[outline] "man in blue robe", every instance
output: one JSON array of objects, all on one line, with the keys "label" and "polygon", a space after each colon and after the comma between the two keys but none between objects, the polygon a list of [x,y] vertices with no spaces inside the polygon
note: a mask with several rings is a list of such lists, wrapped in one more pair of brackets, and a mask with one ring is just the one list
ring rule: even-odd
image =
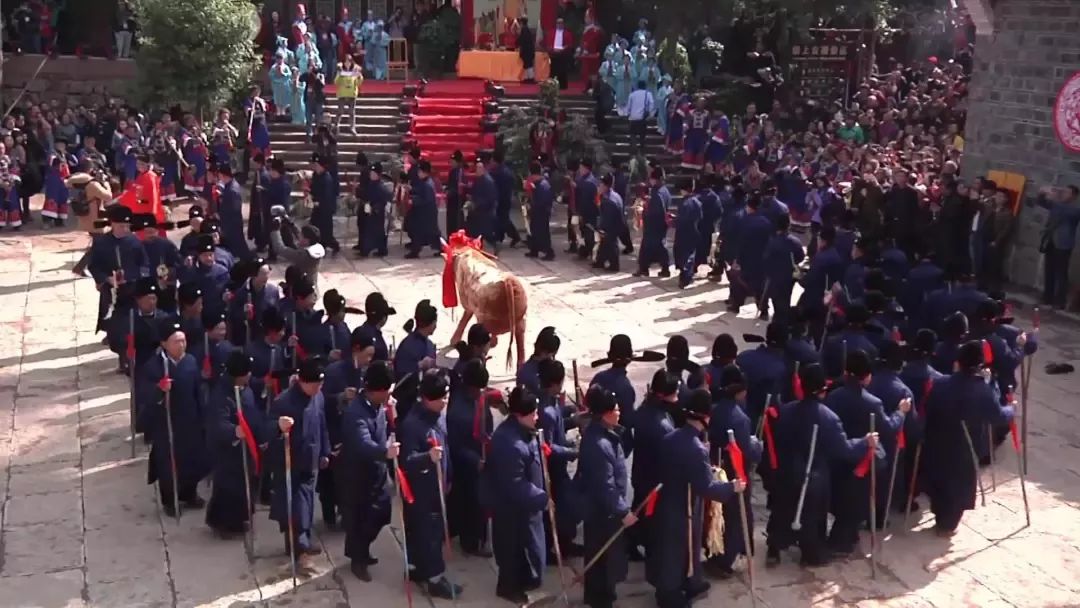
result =
[{"label": "man in blue robe", "polygon": [[259,446],[267,441],[263,411],[258,407],[250,383],[252,376],[252,358],[241,350],[233,350],[225,363],[225,374],[220,383],[213,388],[209,405],[207,435],[208,446],[214,454],[212,494],[207,506],[206,522],[222,539],[243,532],[249,527],[256,499],[253,491],[257,486],[261,470]]},{"label": "man in blue robe", "polygon": [[[649,393],[637,410],[628,410],[626,415],[622,417],[627,455],[634,453],[630,479],[633,490],[635,508],[643,502],[649,493],[660,481],[660,466],[661,456],[659,452],[663,438],[676,429],[674,416],[679,413],[678,405],[679,379],[677,375],[661,368],[654,374],[649,385]],[[640,550],[643,546],[648,554],[651,536],[650,519],[641,519],[629,532],[629,557],[636,562],[644,558]]]},{"label": "man in blue robe", "polygon": [[539,162],[533,161],[530,165],[531,194],[528,209],[528,245],[529,251],[524,255],[534,258],[542,256],[543,261],[550,261],[555,258],[550,231],[550,222],[555,196],[551,186]]},{"label": "man in blue robe", "polygon": [[452,383],[446,418],[451,465],[455,473],[453,486],[449,492],[447,507],[451,535],[457,535],[464,554],[484,558],[491,558],[491,552],[485,548],[487,537],[486,523],[488,516],[481,503],[481,480],[488,454],[494,423],[486,393],[489,376],[482,359],[474,357],[463,363],[458,370],[458,379]]},{"label": "man in blue robe", "polygon": [[578,458],[578,450],[567,437],[567,411],[565,407],[563,387],[565,379],[565,369],[562,363],[553,359],[547,359],[539,363],[539,378],[542,389],[537,395],[539,400],[539,428],[546,446],[545,451],[548,462],[551,497],[556,507],[556,530],[552,530],[550,518],[545,516],[544,521],[548,565],[557,563],[553,536],[557,533],[560,549],[564,558],[582,556],[582,547],[574,542],[577,534],[577,520],[571,507],[569,464]]},{"label": "man in blue robe", "polygon": [[538,334],[534,344],[534,351],[531,357],[521,365],[516,374],[516,384],[524,386],[535,394],[539,395],[543,392],[539,369],[543,361],[553,359],[557,354],[561,345],[561,340],[557,334],[554,327],[549,326],[542,329]]},{"label": "man in blue robe", "polygon": [[593,268],[615,272],[619,272],[619,237],[625,224],[623,210],[623,201],[613,187],[614,181],[614,175],[606,174],[602,179],[598,189],[599,201],[595,227],[598,234],[597,251]]},{"label": "man in blue robe", "polygon": [[650,268],[654,263],[660,265],[660,277],[665,278],[670,276],[670,259],[665,241],[668,229],[668,208],[671,202],[671,195],[665,182],[662,169],[654,168],[650,177],[650,198],[645,204],[642,216],[642,235],[638,260],[638,269],[634,276],[649,276]]},{"label": "man in blue robe", "polygon": [[[401,341],[394,356],[393,365],[396,385],[395,396],[397,403],[398,417],[404,418],[409,408],[416,399],[415,388],[408,390],[409,383],[414,387],[423,372],[435,366],[436,360],[436,348],[430,337],[435,331],[437,324],[437,311],[428,300],[423,300],[416,305],[413,318],[408,320],[404,327],[408,335]],[[405,382],[408,376],[413,376],[413,383]]]},{"label": "man in blue robe", "polygon": [[200,509],[205,506],[205,501],[197,495],[197,484],[207,475],[209,467],[206,461],[205,431],[206,407],[200,389],[199,370],[195,358],[186,353],[186,341],[179,324],[172,318],[161,320],[158,325],[158,333],[161,349],[157,355],[150,357],[138,371],[135,388],[140,427],[151,445],[147,483],[157,482],[163,513],[170,517],[178,516],[175,507],[177,502],[190,509]]},{"label": "man in blue robe", "polygon": [[487,157],[481,157],[476,160],[474,178],[467,205],[466,232],[470,237],[482,239],[494,248],[499,245],[495,235],[496,212],[498,204],[498,189],[494,178],[489,171]]},{"label": "man in blue robe", "polygon": [[[278,523],[284,537],[286,549],[294,552],[299,572],[309,576],[315,569],[310,557],[322,551],[311,536],[314,514],[316,477],[328,467],[331,450],[325,418],[323,397],[321,391],[324,376],[322,360],[313,357],[300,363],[297,382],[284,391],[271,405],[267,423],[270,440],[266,453],[269,466],[274,466],[272,500],[269,517]],[[285,451],[291,451],[291,495],[287,492]],[[291,525],[288,517],[291,505]]]},{"label": "man in blue robe", "polygon": [[94,238],[90,250],[89,262],[87,268],[99,291],[98,323],[96,329],[100,331],[107,331],[110,310],[114,313],[121,304],[130,305],[131,289],[137,279],[149,274],[149,261],[141,241],[131,233],[132,213],[128,207],[121,205],[114,205],[108,209],[106,216],[111,228],[109,232]]},{"label": "man in blue robe", "polygon": [[425,159],[420,159],[416,165],[417,169],[417,176],[411,185],[411,204],[406,214],[405,220],[410,241],[407,245],[408,252],[405,256],[406,260],[419,258],[419,251],[426,246],[431,248],[436,256],[440,256],[442,251],[438,221],[438,210],[436,200],[434,183],[430,175],[431,169],[430,162]]},{"label": "man in blue robe", "polygon": [[379,292],[372,292],[366,297],[364,306],[365,320],[357,329],[372,339],[374,347],[373,361],[389,361],[392,354],[389,350],[382,333],[382,328],[388,320],[390,315],[396,314],[396,310],[390,306],[383,295]]},{"label": "man in blue robe", "polygon": [[371,553],[371,546],[384,526],[390,523],[392,506],[390,489],[387,482],[387,465],[398,456],[400,445],[392,437],[388,418],[390,391],[393,381],[392,372],[385,361],[377,361],[368,367],[363,379],[363,391],[356,393],[344,412],[341,425],[342,447],[339,490],[343,523],[345,530],[345,556],[351,560],[350,570],[361,581],[368,582],[372,580],[368,568],[379,561]]},{"label": "man in blue robe", "polygon": [[539,403],[536,396],[523,387],[515,387],[508,398],[508,418],[494,430],[491,443],[491,457],[485,468],[490,490],[493,519],[493,548],[498,571],[496,595],[517,604],[529,603],[527,592],[540,587],[545,566],[545,551],[543,519],[550,500],[545,488],[541,460],[544,456],[537,431]]},{"label": "man in blue robe", "polygon": [[219,166],[221,194],[218,200],[218,213],[221,224],[222,236],[222,245],[238,258],[248,257],[250,250],[245,235],[242,212],[243,206],[243,195],[239,184],[233,178],[233,171],[229,163]]},{"label": "man in blue robe", "polygon": [[497,200],[493,233],[494,240],[501,245],[505,237],[510,239],[510,248],[514,247],[521,241],[521,237],[511,218],[514,189],[516,180],[512,171],[505,161],[504,153],[500,150],[496,150],[492,157],[490,173],[496,186]]},{"label": "man in blue robe", "polygon": [[442,505],[447,491],[453,484],[453,472],[447,446],[448,436],[443,414],[449,389],[448,371],[439,369],[425,371],[418,384],[418,402],[400,422],[398,437],[400,444],[400,462],[412,494],[413,501],[406,500],[404,505],[405,533],[411,570],[409,578],[421,584],[431,597],[449,600],[459,597],[463,588],[447,579],[443,545],[447,542],[444,533]]}]

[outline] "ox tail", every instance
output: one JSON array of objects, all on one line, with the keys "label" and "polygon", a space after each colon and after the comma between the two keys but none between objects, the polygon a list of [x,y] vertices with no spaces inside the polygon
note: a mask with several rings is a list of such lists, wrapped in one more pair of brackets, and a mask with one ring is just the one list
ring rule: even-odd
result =
[{"label": "ox tail", "polygon": [[511,281],[512,277],[508,276],[503,279],[504,288],[505,288],[509,319],[509,337],[506,358],[506,370],[514,369],[513,348],[517,326],[516,311],[514,293],[514,289]]}]

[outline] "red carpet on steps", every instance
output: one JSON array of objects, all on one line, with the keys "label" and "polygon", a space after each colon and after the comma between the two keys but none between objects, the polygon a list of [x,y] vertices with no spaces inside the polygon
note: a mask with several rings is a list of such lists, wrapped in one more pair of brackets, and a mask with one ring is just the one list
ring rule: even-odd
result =
[{"label": "red carpet on steps", "polygon": [[[432,163],[432,172],[439,181],[445,181],[448,177],[451,156],[455,150],[459,150],[468,158],[484,147],[486,138],[481,130],[481,123],[483,116],[483,104],[487,98],[481,81],[471,81],[476,83],[467,90],[463,87],[444,88],[445,94],[431,95],[429,86],[423,97],[418,98],[412,117],[411,135],[421,149],[421,157]],[[451,95],[452,90],[462,91],[455,95]]]}]

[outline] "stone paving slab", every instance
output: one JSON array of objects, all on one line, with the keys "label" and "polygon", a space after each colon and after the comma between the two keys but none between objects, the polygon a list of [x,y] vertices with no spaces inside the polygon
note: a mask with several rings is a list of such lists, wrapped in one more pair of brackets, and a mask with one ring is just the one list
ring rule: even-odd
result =
[{"label": "stone paving slab", "polygon": [[[113,373],[114,358],[91,331],[98,297],[90,281],[74,279],[69,271],[86,240],[73,232],[0,238],[0,508],[0,607],[100,606],[104,607],[267,606],[404,606],[398,520],[377,539],[373,583],[359,583],[348,571],[341,533],[316,524],[315,533],[324,550],[316,559],[316,573],[293,592],[281,535],[262,507],[257,513],[255,554],[249,555],[240,541],[219,541],[205,527],[202,512],[186,512],[179,523],[161,516],[154,487],[145,484],[147,447],[138,441],[136,458],[131,460],[126,379]],[[1041,368],[1049,361],[1069,361],[1080,352],[1080,334],[1069,320],[1045,314],[1031,392],[1028,494],[1033,524],[1025,528],[1015,458],[1007,445],[998,452],[995,490],[987,496],[987,506],[968,513],[957,536],[945,541],[931,534],[932,516],[916,513],[909,528],[898,515],[882,538],[878,579],[870,579],[868,561],[857,558],[815,569],[800,569],[790,557],[773,570],[756,561],[757,605],[774,607],[947,608],[999,606],[1045,608],[1080,605],[1080,411],[1076,410],[1077,375],[1047,376]],[[716,333],[764,333],[749,306],[735,316],[723,310],[726,286],[700,282],[681,292],[669,281],[602,274],[562,256],[550,263],[524,258],[519,251],[506,251],[499,262],[527,282],[529,309],[526,351],[539,328],[553,324],[564,339],[560,356],[568,365],[576,359],[584,387],[593,373],[588,362],[603,356],[612,333],[628,333],[637,349],[663,350],[669,334],[685,334],[695,357],[705,360]],[[329,259],[320,284],[336,287],[356,304],[375,288],[383,292],[400,312],[386,328],[399,341],[405,334],[400,328],[419,299],[440,300],[442,259],[403,260],[396,244],[386,260]],[[456,555],[449,565],[450,574],[467,586],[459,607],[486,608],[503,605],[494,595],[494,562]],[[715,584],[701,606],[749,606],[744,571],[729,582]],[[652,607],[652,594],[637,563],[620,589],[620,608]],[[489,367],[497,384],[512,380],[503,336]],[[445,346],[461,313],[441,310],[434,342]],[[634,364],[629,375],[640,393],[655,367]],[[758,547],[763,546],[764,494],[755,495]],[[559,594],[559,576],[549,568],[539,594]],[[415,607],[450,607],[452,602],[433,601],[414,589]],[[579,588],[570,592],[571,606],[581,606]],[[1022,310],[1020,325],[1031,323]],[[205,482],[199,493],[210,496]]]}]

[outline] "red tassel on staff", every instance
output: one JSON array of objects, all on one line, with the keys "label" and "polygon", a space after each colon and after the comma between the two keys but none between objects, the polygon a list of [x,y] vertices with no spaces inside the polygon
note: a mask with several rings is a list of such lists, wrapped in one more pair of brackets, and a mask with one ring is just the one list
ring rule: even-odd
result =
[{"label": "red tassel on staff", "polygon": [[245,444],[252,457],[257,476],[261,471],[261,461],[257,443],[253,433],[243,413],[241,404],[237,404],[238,424],[243,431]]},{"label": "red tassel on staff", "polygon": [[545,441],[541,438],[541,448],[545,459],[550,459],[551,455],[552,455],[553,451],[550,445]]},{"label": "red tassel on staff", "polygon": [[778,418],[778,410],[774,407],[766,407],[764,414],[765,418],[763,424],[763,433],[766,439],[770,466],[775,471],[778,467],[778,460],[772,427],[770,422],[770,418]]},{"label": "red tassel on staff", "polygon": [[891,335],[891,339],[898,344],[903,344],[903,338],[901,332],[897,326],[893,326]]},{"label": "red tassel on staff", "polygon": [[988,340],[982,340],[982,349],[984,361],[984,364],[988,366],[992,365],[994,360],[992,348]]},{"label": "red tassel on staff", "polygon": [[645,502],[644,515],[646,517],[651,517],[655,512],[658,496],[659,487],[652,490],[646,498]]},{"label": "red tassel on staff", "polygon": [[793,395],[796,400],[803,400],[805,397],[803,386],[800,377],[796,371],[792,376],[792,391]]},{"label": "red tassel on staff", "polygon": [[1013,446],[1015,451],[1019,454],[1021,453],[1021,442],[1020,437],[1015,419],[1010,422],[1010,433],[1012,440]]},{"label": "red tassel on staff", "polygon": [[206,375],[212,375],[212,368],[211,359],[209,353],[204,355],[202,362],[202,372]]},{"label": "red tassel on staff", "polygon": [[305,348],[298,341],[295,348],[298,359],[302,361],[308,359],[308,354]]},{"label": "red tassel on staff", "polygon": [[897,448],[900,449],[905,449],[907,445],[906,440],[906,434],[902,424],[897,434],[896,440]]},{"label": "red tassel on staff", "polygon": [[134,365],[134,362],[136,354],[134,334],[129,333],[126,337],[126,354],[128,361],[128,365]]},{"label": "red tassel on staff", "polygon": [[922,398],[917,407],[917,412],[919,417],[923,417],[925,413],[926,405],[928,401],[934,385],[932,378],[927,378],[924,384]]},{"label": "red tassel on staff", "polygon": [[396,467],[396,475],[403,500],[408,504],[414,504],[415,499],[405,473],[400,467]]},{"label": "red tassel on staff", "polygon": [[168,365],[167,361],[164,361],[164,370],[163,375],[158,384],[158,388],[164,392],[167,390],[166,386],[170,379],[168,372]]},{"label": "red tassel on staff", "polygon": [[729,441],[727,447],[732,466],[736,476],[739,480],[745,483],[747,479],[745,468],[744,454],[736,441]]},{"label": "red tassel on staff", "polygon": [[866,476],[873,464],[875,454],[875,450],[872,448],[868,448],[867,452],[863,459],[859,462],[854,471],[854,475],[858,478],[862,478]]},{"label": "red tassel on staff", "polygon": [[387,424],[390,429],[394,429],[396,426],[396,409],[389,399],[384,405],[386,412]]}]

